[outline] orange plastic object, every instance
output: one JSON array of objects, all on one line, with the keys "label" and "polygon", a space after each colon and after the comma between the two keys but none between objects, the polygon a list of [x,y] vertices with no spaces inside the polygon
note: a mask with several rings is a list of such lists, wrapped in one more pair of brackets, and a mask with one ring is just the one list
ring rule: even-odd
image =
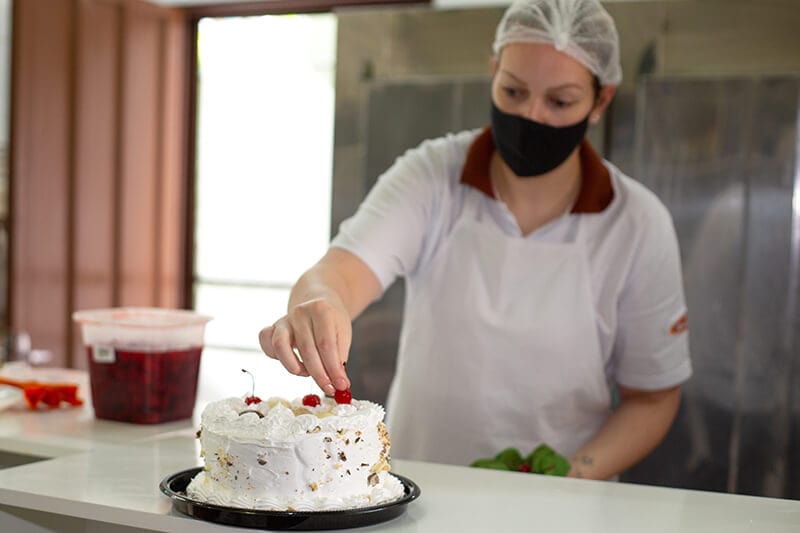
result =
[{"label": "orange plastic object", "polygon": [[0,377],[0,384],[9,385],[22,389],[27,404],[30,409],[37,409],[39,403],[43,403],[50,408],[57,408],[64,402],[72,406],[78,406],[83,405],[83,400],[77,397],[77,390],[78,386],[74,384],[54,383],[42,383],[34,381],[18,381]]}]

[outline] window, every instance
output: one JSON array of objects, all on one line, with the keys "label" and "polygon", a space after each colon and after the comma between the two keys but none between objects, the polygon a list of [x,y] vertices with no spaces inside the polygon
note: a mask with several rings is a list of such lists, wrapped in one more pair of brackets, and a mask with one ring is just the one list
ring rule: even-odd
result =
[{"label": "window", "polygon": [[332,13],[201,18],[198,25],[195,252],[193,288],[196,310],[215,317],[206,330],[200,397],[216,398],[245,393],[251,384],[239,369],[246,368],[255,375],[257,393],[264,395],[300,396],[316,389],[311,379],[291,377],[278,363],[263,356],[258,345],[257,332],[285,313],[289,289],[300,274],[323,255],[329,243],[333,138],[336,19]]}]

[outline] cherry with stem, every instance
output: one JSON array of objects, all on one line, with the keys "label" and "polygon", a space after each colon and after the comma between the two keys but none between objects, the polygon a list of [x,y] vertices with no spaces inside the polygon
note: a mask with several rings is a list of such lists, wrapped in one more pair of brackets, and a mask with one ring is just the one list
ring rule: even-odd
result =
[{"label": "cherry with stem", "polygon": [[243,373],[245,373],[249,375],[251,379],[252,385],[252,389],[251,395],[245,398],[245,403],[248,405],[261,403],[262,400],[259,397],[255,396],[255,381],[254,376],[250,372],[245,369],[241,369]]}]

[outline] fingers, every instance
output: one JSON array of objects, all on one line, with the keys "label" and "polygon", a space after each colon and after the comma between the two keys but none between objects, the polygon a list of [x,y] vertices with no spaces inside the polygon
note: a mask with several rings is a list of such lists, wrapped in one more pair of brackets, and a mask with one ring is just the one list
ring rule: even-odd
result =
[{"label": "fingers", "polygon": [[303,322],[297,325],[294,331],[296,344],[304,365],[313,379],[325,393],[330,395],[334,393],[335,389],[330,378],[317,348],[317,344],[310,322]]},{"label": "fingers", "polygon": [[352,339],[352,325],[349,320],[338,329],[336,338],[337,342],[337,349],[340,356],[342,371],[345,375],[345,379],[347,380],[347,389],[350,385],[349,379],[346,375],[346,365],[349,358],[349,351]]},{"label": "fingers", "polygon": [[286,316],[276,322],[273,326],[262,329],[258,336],[262,350],[269,356],[279,360],[290,373],[302,376],[311,376],[325,393],[331,395],[337,390],[345,390],[351,386],[345,370],[345,365],[352,335],[352,326],[348,315],[324,300],[315,300],[297,306]]},{"label": "fingers", "polygon": [[349,326],[349,317],[342,318],[343,313],[324,300],[316,300],[296,307],[290,313],[290,320],[296,345],[303,363],[311,376],[325,393],[331,395],[338,389],[343,390],[350,386],[343,368],[337,340],[337,332],[343,324]]},{"label": "fingers", "polygon": [[293,349],[293,341],[290,328],[285,318],[282,318],[272,326],[262,329],[259,334],[259,340],[261,347],[265,354],[274,359],[278,359],[289,372],[295,375],[302,376],[308,376],[309,374],[305,366],[298,358]]},{"label": "fingers", "polygon": [[339,341],[338,325],[335,320],[325,320],[325,315],[311,322],[316,342],[316,349],[319,354],[330,381],[336,389],[341,390],[348,389],[350,384],[345,371],[344,359],[343,355],[347,353],[347,349],[342,347]]},{"label": "fingers", "polygon": [[258,337],[260,346],[262,350],[268,357],[272,358],[276,358],[275,351],[273,344],[271,339],[273,334],[274,326],[270,326],[262,329],[259,333]]}]

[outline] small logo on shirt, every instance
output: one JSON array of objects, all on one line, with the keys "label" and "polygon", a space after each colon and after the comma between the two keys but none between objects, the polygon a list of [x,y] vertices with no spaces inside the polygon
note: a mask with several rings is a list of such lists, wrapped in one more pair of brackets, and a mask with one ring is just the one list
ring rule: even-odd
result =
[{"label": "small logo on shirt", "polygon": [[685,312],[670,326],[669,331],[670,335],[676,336],[688,331],[688,314]]}]

